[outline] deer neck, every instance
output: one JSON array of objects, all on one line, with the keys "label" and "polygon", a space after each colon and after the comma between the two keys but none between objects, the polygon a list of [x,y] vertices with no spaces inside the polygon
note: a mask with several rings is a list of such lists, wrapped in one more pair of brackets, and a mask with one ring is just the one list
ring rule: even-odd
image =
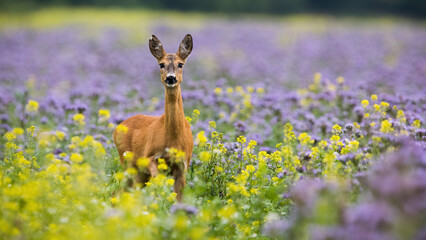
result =
[{"label": "deer neck", "polygon": [[165,93],[165,127],[166,133],[170,139],[175,139],[181,134],[183,129],[185,125],[185,118],[183,108],[183,103],[182,99],[180,86],[173,88],[166,88]]}]

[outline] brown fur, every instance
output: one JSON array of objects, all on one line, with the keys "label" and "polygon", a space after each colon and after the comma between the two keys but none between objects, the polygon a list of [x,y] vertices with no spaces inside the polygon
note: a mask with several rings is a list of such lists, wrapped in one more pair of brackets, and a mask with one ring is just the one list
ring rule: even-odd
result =
[{"label": "brown fur", "polygon": [[[177,54],[166,54],[160,41],[153,35],[149,42],[151,53],[156,57],[159,64],[163,63],[165,67],[160,69],[161,75],[161,80],[165,88],[165,113],[160,116],[135,115],[120,123],[129,129],[126,133],[114,131],[113,138],[120,157],[121,163],[124,164],[123,153],[127,151],[133,152],[134,156],[134,160],[133,165],[136,166],[136,158],[145,157],[149,159],[149,164],[148,171],[139,171],[135,182],[144,184],[148,181],[150,177],[158,175],[157,158],[164,158],[169,166],[170,172],[175,181],[174,190],[177,194],[177,199],[180,201],[182,197],[182,191],[185,184],[185,173],[190,163],[193,147],[193,138],[190,126],[184,115],[180,84],[182,81],[182,68],[179,67],[179,63],[184,64],[192,49],[192,37],[188,34],[181,43]],[[166,148],[174,148],[179,150],[185,152],[185,163],[173,164],[169,158]],[[166,76],[173,72],[176,76],[177,86],[173,87],[168,87],[165,83]]]}]

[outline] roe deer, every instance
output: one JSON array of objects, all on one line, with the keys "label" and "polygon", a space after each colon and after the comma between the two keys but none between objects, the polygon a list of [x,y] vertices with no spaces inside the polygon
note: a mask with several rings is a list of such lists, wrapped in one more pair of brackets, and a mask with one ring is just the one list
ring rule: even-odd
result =
[{"label": "roe deer", "polygon": [[[115,130],[113,136],[115,144],[119,154],[121,163],[124,164],[124,158],[123,154],[128,150],[134,154],[132,165],[137,169],[136,164],[137,159],[143,157],[149,159],[148,171],[139,170],[135,181],[144,185],[148,181],[150,177],[155,177],[158,173],[157,158],[164,158],[169,167],[170,172],[174,179],[174,190],[177,194],[177,199],[181,201],[183,188],[185,185],[185,173],[190,163],[193,147],[193,138],[190,126],[184,115],[180,84],[182,80],[183,67],[193,48],[193,42],[191,34],[187,34],[182,41],[176,54],[166,54],[166,53],[159,39],[153,35],[149,40],[149,47],[152,54],[157,60],[160,67],[161,81],[165,88],[165,113],[160,116],[154,116],[138,115],[128,118],[119,125],[127,126],[127,132]],[[177,149],[185,153],[185,160],[178,163],[173,163],[167,150],[171,148]]]}]

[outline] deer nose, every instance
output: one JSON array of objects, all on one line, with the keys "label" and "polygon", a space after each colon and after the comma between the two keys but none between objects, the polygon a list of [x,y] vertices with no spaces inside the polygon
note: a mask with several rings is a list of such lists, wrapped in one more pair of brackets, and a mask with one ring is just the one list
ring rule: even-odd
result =
[{"label": "deer nose", "polygon": [[165,83],[168,84],[175,84],[177,81],[176,77],[172,76],[167,76],[165,80]]}]

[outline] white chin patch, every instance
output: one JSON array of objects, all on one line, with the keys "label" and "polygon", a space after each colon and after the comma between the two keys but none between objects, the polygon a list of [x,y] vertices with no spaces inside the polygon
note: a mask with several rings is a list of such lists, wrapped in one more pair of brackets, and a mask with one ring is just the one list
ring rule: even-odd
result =
[{"label": "white chin patch", "polygon": [[173,84],[167,84],[165,85],[169,88],[172,88],[178,85],[177,84],[177,83]]}]

